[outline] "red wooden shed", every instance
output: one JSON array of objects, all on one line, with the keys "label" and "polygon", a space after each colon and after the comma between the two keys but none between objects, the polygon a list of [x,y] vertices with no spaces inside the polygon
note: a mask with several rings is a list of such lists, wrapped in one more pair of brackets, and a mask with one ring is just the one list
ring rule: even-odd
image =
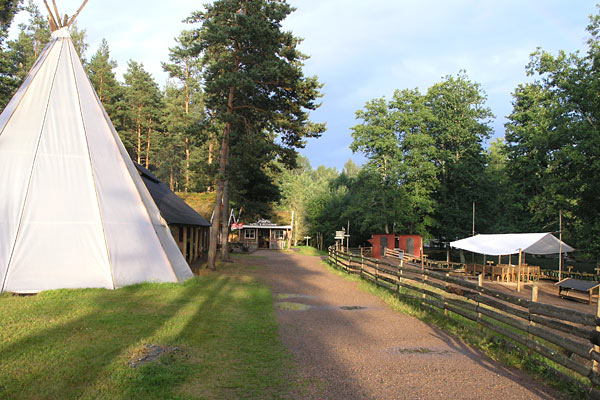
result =
[{"label": "red wooden shed", "polygon": [[374,234],[371,239],[368,240],[372,246],[374,258],[380,258],[384,257],[386,248],[403,250],[404,252],[415,256],[420,257],[421,251],[422,237],[419,235],[407,235],[385,234]]}]

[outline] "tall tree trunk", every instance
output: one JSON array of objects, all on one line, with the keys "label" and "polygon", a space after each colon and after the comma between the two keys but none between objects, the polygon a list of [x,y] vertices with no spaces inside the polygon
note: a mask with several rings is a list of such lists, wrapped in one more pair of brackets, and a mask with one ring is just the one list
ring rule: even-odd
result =
[{"label": "tall tree trunk", "polygon": [[185,62],[185,77],[184,81],[185,95],[185,126],[186,130],[185,145],[186,162],[185,179],[186,182],[185,187],[185,192],[187,193],[189,189],[190,181],[190,140],[187,132],[189,124],[188,120],[190,99],[189,88],[189,61],[186,57]]},{"label": "tall tree trunk", "polygon": [[147,141],[146,155],[145,166],[147,170],[149,167],[150,152],[151,146],[151,140],[152,122],[152,118],[150,118],[149,121],[149,126],[148,130]]},{"label": "tall tree trunk", "polygon": [[[229,139],[231,128],[231,123],[227,122],[224,129],[220,152],[219,171],[217,179],[215,204],[213,212],[213,216],[212,225],[210,231],[210,237],[207,267],[212,270],[216,270],[217,239],[221,212],[221,205],[223,197],[224,186],[229,148]],[[227,114],[231,115],[233,112],[233,107],[235,88],[231,87],[229,91],[227,110]]]},{"label": "tall tree trunk", "polygon": [[137,127],[136,126],[137,140],[137,163],[141,165],[141,152],[142,154],[141,147],[141,107],[142,109],[141,103],[138,107]]},{"label": "tall tree trunk", "polygon": [[185,136],[185,148],[186,160],[185,181],[185,190],[183,190],[187,193],[189,188],[190,180],[190,142],[189,137]]},{"label": "tall tree trunk", "polygon": [[224,183],[223,202],[222,226],[221,229],[221,259],[225,261],[231,260],[228,244],[229,226],[230,209],[229,208],[229,189],[228,180],[226,179]]},{"label": "tall tree trunk", "polygon": [[100,100],[101,103],[103,103],[105,99],[104,100],[103,85],[103,77],[101,74],[100,79],[100,86],[98,92],[98,96]]},{"label": "tall tree trunk", "polygon": [[[213,164],[214,140],[215,142],[214,134],[212,130],[210,131],[209,140],[208,158],[207,162],[209,166]],[[213,192],[214,182],[211,178],[211,180],[208,187],[207,188],[207,192]],[[214,110],[210,110],[211,118],[210,122],[212,126],[213,124],[214,126]]]}]

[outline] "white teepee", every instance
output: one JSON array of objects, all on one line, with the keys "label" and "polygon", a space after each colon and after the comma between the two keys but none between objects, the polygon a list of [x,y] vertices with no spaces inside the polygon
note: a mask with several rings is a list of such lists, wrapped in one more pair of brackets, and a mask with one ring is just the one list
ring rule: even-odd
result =
[{"label": "white teepee", "polygon": [[24,293],[59,288],[116,288],[140,282],[178,282],[191,277],[192,273],[127,153],[85,73],[66,27],[53,32],[51,40],[35,64],[21,87],[0,116],[0,291],[20,292]]}]

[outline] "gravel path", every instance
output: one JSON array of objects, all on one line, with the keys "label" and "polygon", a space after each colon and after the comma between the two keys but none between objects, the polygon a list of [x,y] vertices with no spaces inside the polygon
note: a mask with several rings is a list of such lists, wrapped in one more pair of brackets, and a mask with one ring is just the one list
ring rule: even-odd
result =
[{"label": "gravel path", "polygon": [[391,310],[378,298],[358,289],[357,284],[330,273],[320,263],[320,258],[272,251],[260,251],[253,254],[262,257],[239,260],[244,263],[265,265],[255,273],[271,286],[276,297],[281,341],[290,350],[298,364],[300,379],[307,386],[298,388],[297,398],[352,399],[548,399],[560,397],[556,392],[535,381],[524,372],[504,367],[496,363],[480,352],[462,343],[449,334],[409,316]]}]

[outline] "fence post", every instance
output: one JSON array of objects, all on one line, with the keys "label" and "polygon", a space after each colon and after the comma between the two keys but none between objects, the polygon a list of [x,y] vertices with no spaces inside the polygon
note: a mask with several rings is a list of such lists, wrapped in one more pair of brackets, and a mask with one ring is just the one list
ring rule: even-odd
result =
[{"label": "fence post", "polygon": [[337,245],[334,251],[335,265],[337,269],[338,267],[338,252]]},{"label": "fence post", "polygon": [[378,284],[379,268],[379,261],[375,261],[375,275],[376,285],[379,286]]},{"label": "fence post", "polygon": [[[599,296],[597,300],[596,321],[596,326],[595,328],[596,332],[600,332],[600,288],[599,291]],[[592,364],[592,367],[593,373],[598,374],[600,371],[600,367],[598,362],[594,360]],[[596,352],[600,352],[600,346],[596,345],[594,345],[593,350]]]},{"label": "fence post", "polygon": [[[538,300],[538,286],[536,282],[532,287],[531,300],[533,302],[537,302]],[[535,326],[535,324],[531,319],[531,313],[529,313],[529,319],[528,317],[529,323],[529,327],[531,327]],[[534,335],[529,332],[529,340],[534,341],[535,339]],[[528,349],[528,353],[529,355],[533,355],[533,351],[529,348]]]},{"label": "fence post", "polygon": [[[482,273],[478,275],[478,287],[477,291],[478,295],[481,295],[480,288],[481,287],[483,286],[483,280],[484,274]],[[479,311],[478,314],[478,318],[477,316],[478,321],[478,327],[481,331],[482,327],[482,326],[480,322],[479,322],[482,318],[482,315]],[[477,303],[478,310],[481,306],[481,305],[479,301]]]},{"label": "fence post", "polygon": [[364,260],[363,251],[361,247],[361,258],[360,271],[360,275],[362,279],[363,276],[363,272]]},{"label": "fence post", "polygon": [[[446,300],[446,296],[444,296],[444,315],[447,316],[449,315],[449,312],[447,306],[448,304]],[[451,275],[448,273],[446,273],[445,276],[448,277]]]}]

